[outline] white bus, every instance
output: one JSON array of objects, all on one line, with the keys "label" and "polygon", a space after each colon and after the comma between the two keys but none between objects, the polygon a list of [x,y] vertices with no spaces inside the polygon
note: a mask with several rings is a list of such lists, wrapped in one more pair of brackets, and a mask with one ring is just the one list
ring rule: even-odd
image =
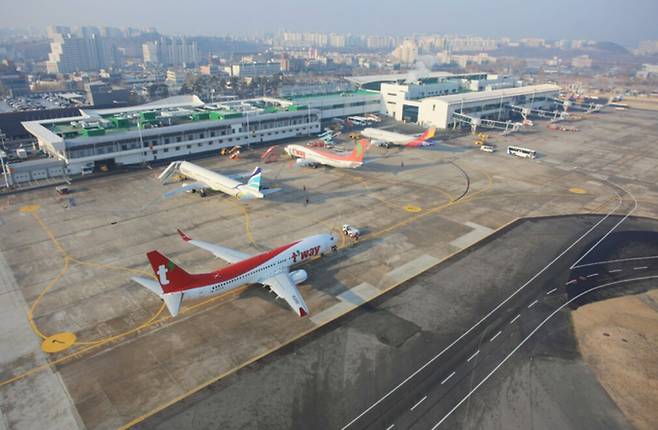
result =
[{"label": "white bus", "polygon": [[362,125],[369,125],[372,121],[368,118],[361,116],[351,116],[347,118],[353,125],[361,126]]},{"label": "white bus", "polygon": [[507,154],[523,158],[529,158],[533,159],[536,158],[536,151],[534,150],[529,149],[515,146],[508,146],[507,149]]}]

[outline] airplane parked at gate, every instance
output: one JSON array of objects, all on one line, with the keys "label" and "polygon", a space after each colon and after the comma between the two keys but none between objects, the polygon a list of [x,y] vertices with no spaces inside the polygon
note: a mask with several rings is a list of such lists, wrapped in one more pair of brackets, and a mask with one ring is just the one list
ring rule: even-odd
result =
[{"label": "airplane parked at gate", "polygon": [[134,276],[133,280],[163,299],[172,317],[177,316],[183,298],[196,298],[224,293],[246,284],[262,284],[266,286],[280,298],[284,299],[295,313],[301,317],[308,315],[309,310],[296,286],[307,279],[307,271],[300,269],[289,272],[290,267],[301,263],[311,258],[321,256],[336,249],[336,238],[330,234],[322,234],[311,236],[254,256],[207,242],[192,239],[178,229],[179,234],[184,241],[212,253],[231,264],[219,270],[202,274],[190,274],[165,256],[155,250],[147,253],[147,257],[156,276],[157,282],[152,279]]},{"label": "airplane parked at gate", "polygon": [[375,144],[388,147],[392,145],[397,146],[417,147],[422,146],[430,146],[434,144],[428,140],[434,137],[436,129],[432,127],[417,137],[375,128],[367,128],[361,131],[361,135],[367,138],[372,139]]},{"label": "airplane parked at gate", "polygon": [[256,167],[252,173],[248,176],[248,182],[244,184],[230,177],[225,176],[210,170],[186,161],[174,161],[158,177],[165,185],[169,178],[174,175],[183,176],[196,181],[189,184],[185,184],[177,189],[163,194],[167,198],[182,192],[198,192],[202,197],[206,195],[207,190],[218,191],[225,193],[243,200],[258,198],[262,198],[267,194],[278,191],[280,189],[261,189],[261,176],[262,172],[260,167]]},{"label": "airplane parked at gate", "polygon": [[338,168],[356,168],[362,165],[364,157],[368,144],[367,140],[363,139],[356,143],[354,150],[348,154],[342,154],[331,151],[295,144],[289,145],[284,148],[285,152],[290,156],[297,159],[296,163],[300,166],[305,166],[316,167],[319,165],[325,165]]}]

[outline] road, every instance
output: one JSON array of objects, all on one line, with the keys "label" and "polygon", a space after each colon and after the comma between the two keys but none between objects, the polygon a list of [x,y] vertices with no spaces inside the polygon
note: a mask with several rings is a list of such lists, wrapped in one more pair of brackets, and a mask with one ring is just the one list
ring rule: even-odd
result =
[{"label": "road", "polygon": [[[589,300],[630,293],[655,286],[658,270],[658,222],[628,217],[635,207],[632,197],[626,199],[605,216],[572,216],[522,221],[454,259],[449,260],[312,335],[175,404],[137,425],[141,428],[211,428],[221,422],[223,429],[250,426],[337,428],[473,428],[529,426],[571,428],[631,428],[580,359],[570,330],[569,309]],[[517,373],[530,365],[532,389],[528,395]],[[500,389],[511,386],[521,399],[519,409],[509,398],[500,397]],[[500,411],[514,410],[512,416]],[[530,408],[522,407],[530,398]]]}]

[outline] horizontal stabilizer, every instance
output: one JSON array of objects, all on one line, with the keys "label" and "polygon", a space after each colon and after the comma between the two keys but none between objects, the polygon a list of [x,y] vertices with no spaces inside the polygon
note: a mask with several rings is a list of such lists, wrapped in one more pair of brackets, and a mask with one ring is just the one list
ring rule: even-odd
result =
[{"label": "horizontal stabilizer", "polygon": [[281,188],[264,188],[266,189],[261,189],[261,193],[264,195],[267,195],[281,191]]},{"label": "horizontal stabilizer", "polygon": [[163,297],[163,293],[160,284],[152,279],[141,277],[132,277],[131,279],[149,290],[161,298]]},{"label": "horizontal stabilizer", "polygon": [[164,295],[164,301],[172,317],[176,317],[179,311],[180,306],[183,297],[183,293],[177,292],[179,293],[169,293]]}]

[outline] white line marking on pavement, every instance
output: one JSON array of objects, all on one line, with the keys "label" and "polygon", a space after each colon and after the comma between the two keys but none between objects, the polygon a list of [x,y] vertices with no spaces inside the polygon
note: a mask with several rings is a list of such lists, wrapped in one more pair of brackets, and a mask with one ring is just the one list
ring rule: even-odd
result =
[{"label": "white line marking on pavement", "polygon": [[467,362],[469,362],[474,358],[480,353],[480,350],[478,350],[470,356],[467,360]]},{"label": "white line marking on pavement", "polygon": [[517,320],[519,319],[521,315],[519,314],[517,314],[510,322],[510,324],[512,324]]},{"label": "white line marking on pavement", "polygon": [[598,273],[594,273],[592,274],[586,275],[587,279],[588,278],[594,277],[599,275]]},{"label": "white line marking on pavement", "polygon": [[411,412],[412,411],[418,406],[425,400],[426,400],[427,396],[427,395],[425,396],[419,401],[410,408]]},{"label": "white line marking on pavement", "polygon": [[617,259],[597,262],[574,266],[574,268],[579,268],[597,265],[612,263],[631,261],[645,260],[650,259],[658,259],[658,256],[648,256],[646,257],[637,257],[633,258]]},{"label": "white line marking on pavement", "polygon": [[534,300],[534,301],[526,307],[530,308],[534,306],[534,305],[538,303],[538,300]]},{"label": "white line marking on pavement", "polygon": [[609,270],[608,273],[615,273],[620,272],[623,270],[621,269],[612,269],[614,270]]},{"label": "white line marking on pavement", "polygon": [[[633,198],[634,203],[634,207],[623,217],[604,235],[575,262],[569,269],[573,269],[581,261],[602,242],[620,225],[637,209],[638,205],[637,201],[633,195],[622,187],[618,185],[616,186],[623,190]],[[622,199],[618,192],[616,193],[620,200],[618,207],[622,206],[621,205]]]},{"label": "white line marking on pavement", "polygon": [[390,426],[386,428],[386,430],[390,430],[394,428],[395,426],[395,424],[394,424],[390,425]]},{"label": "white line marking on pavement", "polygon": [[564,285],[570,285],[576,283],[577,281],[578,280],[574,279],[569,281]]},{"label": "white line marking on pavement", "polygon": [[501,331],[498,331],[490,340],[490,342],[493,342],[501,333]]},{"label": "white line marking on pavement", "polygon": [[646,277],[633,278],[631,279],[615,281],[603,284],[599,286],[591,288],[581,293],[564,303],[556,309],[549,315],[536,327],[492,370],[474,387],[442,418],[430,430],[435,430],[458,408],[498,370],[501,366],[505,364],[514,353],[519,349],[548,321],[556,314],[572,302],[578,299],[587,293],[613,285],[629,282],[646,280],[658,278],[658,276],[644,276]]},{"label": "white line marking on pavement", "polygon": [[648,268],[647,266],[643,266],[639,267],[634,267],[633,270],[644,270]]},{"label": "white line marking on pavement", "polygon": [[551,294],[557,290],[557,288],[553,288],[553,289],[547,292],[546,295],[550,295]]},{"label": "white line marking on pavement", "polygon": [[441,384],[442,385],[454,376],[457,373],[454,371],[442,381]]},{"label": "white line marking on pavement", "polygon": [[535,280],[557,261],[581,241],[603,222],[622,205],[623,200],[617,192],[619,199],[617,206],[610,211],[560,253],[527,281],[513,292],[485,315],[477,322],[452,342],[394,387],[340,429],[345,430],[378,405],[432,363],[445,353],[462,339],[470,333],[527,286]]}]

